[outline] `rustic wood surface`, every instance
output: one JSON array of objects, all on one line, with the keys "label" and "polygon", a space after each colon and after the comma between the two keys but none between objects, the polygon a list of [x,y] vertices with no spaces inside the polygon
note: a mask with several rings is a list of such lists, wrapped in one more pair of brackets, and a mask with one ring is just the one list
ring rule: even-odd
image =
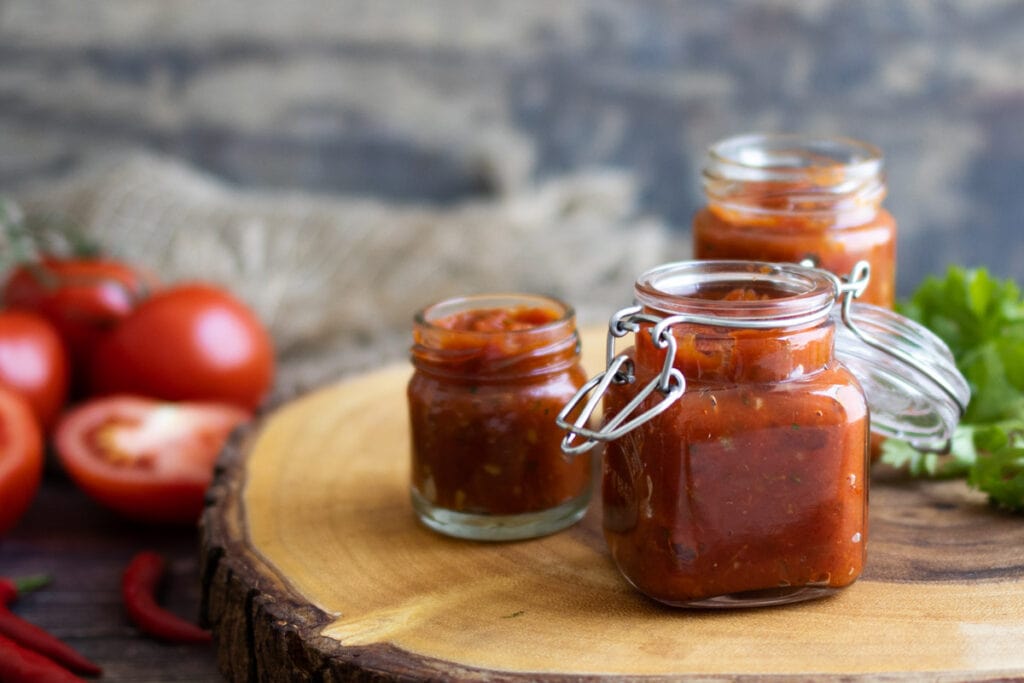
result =
[{"label": "rustic wood surface", "polygon": [[[403,394],[408,368],[394,366],[315,391],[283,406],[236,442],[225,458],[204,519],[204,611],[216,630],[220,668],[233,680],[311,680],[461,677],[481,680],[550,678],[697,675],[705,677],[863,675],[897,678],[922,676],[963,680],[1024,674],[1024,528],[1018,518],[997,514],[960,482],[921,483],[878,477],[872,492],[869,562],[862,580],[836,597],[782,608],[716,613],[669,610],[641,597],[622,580],[605,552],[596,504],[581,525],[547,538],[508,544],[478,544],[444,538],[417,525],[407,499],[407,433]],[[588,333],[587,347],[600,353],[599,337]]]},{"label": "rustic wood surface", "polygon": [[12,532],[0,540],[0,575],[21,576],[39,573],[51,574],[53,581],[48,587],[19,598],[11,607],[19,615],[48,630],[103,667],[103,683],[204,683],[224,680],[218,672],[213,646],[205,645],[170,645],[143,636],[131,625],[125,613],[120,593],[121,575],[131,556],[139,550],[153,549],[167,556],[169,569],[159,597],[168,608],[187,619],[198,620],[200,601],[197,529],[190,527],[157,527],[132,524],[96,505],[55,468],[51,468],[31,509]]}]

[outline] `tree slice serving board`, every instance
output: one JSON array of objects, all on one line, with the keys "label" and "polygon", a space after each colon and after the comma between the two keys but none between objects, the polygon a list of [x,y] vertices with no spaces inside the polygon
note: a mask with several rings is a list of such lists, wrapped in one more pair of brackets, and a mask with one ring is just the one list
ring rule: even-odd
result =
[{"label": "tree slice serving board", "polygon": [[[1024,518],[996,512],[961,482],[919,482],[875,475],[871,492],[868,564],[860,581],[833,597],[782,607],[735,611],[688,611],[662,607],[630,588],[611,563],[602,538],[598,496],[581,524],[540,540],[493,544],[454,540],[431,532],[416,521],[408,499],[408,430],[404,391],[411,369],[396,365],[328,386],[280,406],[235,438],[222,457],[203,520],[204,616],[215,632],[220,669],[232,680],[560,680],[645,678],[849,678],[855,676],[973,680],[1024,675]],[[586,331],[584,364],[592,372],[603,365],[603,330]]]}]

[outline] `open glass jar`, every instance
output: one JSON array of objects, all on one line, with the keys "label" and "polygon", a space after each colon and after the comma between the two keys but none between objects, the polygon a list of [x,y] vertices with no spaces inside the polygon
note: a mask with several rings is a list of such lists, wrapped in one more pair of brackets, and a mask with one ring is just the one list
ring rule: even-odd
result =
[{"label": "open glass jar", "polygon": [[[850,304],[867,283],[869,267],[862,263],[847,282],[824,270],[799,265],[733,261],[693,261],[665,265],[641,275],[635,286],[637,305],[615,313],[609,326],[608,369],[588,383],[560,413],[557,422],[569,432],[562,444],[566,453],[580,453],[606,441],[602,487],[604,534],[614,560],[627,580],[647,596],[672,605],[698,607],[756,606],[792,602],[826,595],[853,583],[863,570],[867,538],[869,412],[878,414],[878,428],[921,445],[940,447],[948,440],[970,394],[943,343],[926,330],[884,308]],[[585,424],[603,396],[605,423],[597,430]],[[634,345],[616,356],[614,339],[632,334]]]},{"label": "open glass jar", "polygon": [[872,145],[851,139],[790,134],[750,134],[723,139],[709,148],[703,171],[703,184],[707,203],[693,218],[694,257],[700,259],[741,259],[780,262],[811,262],[836,274],[846,275],[858,261],[865,260],[871,265],[872,280],[860,301],[892,308],[895,294],[896,221],[881,205],[886,193],[882,153]]},{"label": "open glass jar", "polygon": [[415,316],[411,357],[415,371],[407,387],[412,447],[411,495],[414,508],[423,524],[446,535],[477,540],[513,540],[545,535],[570,525],[583,517],[591,494],[592,474],[590,458],[568,459],[559,448],[562,435],[553,418],[587,380],[580,363],[580,343],[571,306],[547,297],[515,294],[468,297],[447,300],[424,309]]}]

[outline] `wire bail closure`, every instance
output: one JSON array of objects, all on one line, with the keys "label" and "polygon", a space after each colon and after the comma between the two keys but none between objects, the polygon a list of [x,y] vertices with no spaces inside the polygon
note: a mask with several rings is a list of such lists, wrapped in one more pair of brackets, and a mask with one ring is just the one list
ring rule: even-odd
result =
[{"label": "wire bail closure", "polygon": [[[567,432],[561,443],[561,450],[568,455],[576,455],[589,451],[600,443],[617,439],[667,410],[685,392],[686,382],[681,372],[673,366],[678,345],[671,328],[677,324],[696,324],[738,328],[772,329],[780,325],[774,320],[738,320],[712,315],[682,314],[665,317],[644,313],[641,306],[635,305],[617,311],[610,319],[606,347],[606,369],[582,386],[557,415],[556,424]],[[635,382],[634,361],[626,354],[615,355],[615,341],[629,333],[638,333],[643,323],[651,325],[650,334],[654,347],[667,350],[661,372],[638,392],[619,413],[607,419],[599,429],[586,427],[611,384],[629,384]],[[824,270],[835,285],[835,299],[842,299],[845,307],[866,288],[870,277],[870,267],[866,261],[860,261],[855,267],[849,278],[844,280]],[[817,311],[787,321],[787,325],[806,324],[825,317],[834,305],[834,301],[823,311]],[[643,412],[633,415],[645,400],[656,391],[662,395],[661,400]],[[572,423],[567,419],[585,399],[584,405]],[[813,267],[802,261],[801,266]]]},{"label": "wire bail closure", "polygon": [[[685,316],[662,318],[642,313],[641,306],[631,306],[618,311],[610,318],[606,352],[606,369],[584,384],[557,415],[556,424],[567,432],[561,443],[561,450],[568,455],[576,455],[589,451],[599,443],[617,439],[663,412],[684,393],[686,382],[681,372],[673,366],[677,348],[677,343],[670,327]],[[661,372],[633,397],[625,407],[597,430],[586,427],[598,405],[611,384],[631,384],[636,380],[633,360],[626,354],[614,355],[615,340],[631,332],[637,333],[642,322],[651,323],[650,337],[657,348],[667,350]],[[655,391],[662,393],[662,399],[647,410],[629,419],[641,404]],[[588,399],[574,422],[567,422],[568,417],[589,394]],[[579,443],[574,442],[580,437],[585,439]]]},{"label": "wire bail closure", "polygon": [[[562,452],[570,456],[589,451],[600,443],[615,440],[667,410],[685,391],[686,381],[681,372],[673,366],[678,345],[671,328],[678,324],[693,324],[733,328],[766,329],[810,324],[827,318],[838,302],[840,322],[863,344],[885,354],[920,374],[951,399],[962,418],[969,400],[935,368],[892,344],[888,344],[861,329],[854,318],[853,303],[865,290],[870,280],[870,264],[866,261],[859,261],[845,278],[818,267],[811,261],[805,259],[799,265],[827,276],[834,285],[834,298],[826,307],[800,316],[787,318],[784,323],[771,319],[738,319],[713,315],[681,314],[663,317],[643,312],[642,306],[636,305],[619,310],[610,317],[606,348],[606,369],[582,386],[557,415],[556,424],[567,432],[561,443]],[[643,324],[650,325],[649,333],[655,346],[666,351],[665,360],[659,374],[645,386],[615,416],[607,417],[603,425],[595,429],[587,426],[611,385],[632,384],[636,379],[634,361],[627,353],[615,355],[615,341],[630,333],[639,333]],[[645,410],[634,415],[655,391],[661,394],[660,400]],[[582,404],[580,411],[572,423],[568,418]]]},{"label": "wire bail closure", "polygon": [[[570,456],[589,451],[600,443],[615,440],[667,410],[685,391],[686,381],[681,372],[673,366],[678,345],[671,328],[679,323],[750,329],[772,329],[780,326],[779,321],[770,319],[742,320],[712,315],[682,314],[662,317],[643,312],[642,306],[634,305],[617,311],[610,317],[606,348],[606,369],[582,386],[557,415],[556,424],[567,432],[561,443],[562,452]],[[856,324],[852,312],[853,301],[863,293],[870,281],[870,265],[866,260],[856,263],[848,276],[840,277],[805,260],[800,265],[824,274],[834,283],[835,297],[827,307],[798,317],[785,319],[785,326],[809,324],[828,316],[838,302],[840,306],[840,321],[862,343],[891,357],[920,373],[953,401],[962,417],[967,407],[965,400],[947,380],[925,362],[866,333]],[[602,426],[595,429],[587,426],[611,385],[632,384],[636,379],[634,361],[626,353],[615,355],[615,341],[629,333],[639,333],[642,324],[650,325],[649,333],[655,346],[666,351],[665,361],[659,374],[645,386],[615,415],[607,418]],[[661,393],[661,399],[643,412],[633,415],[654,392]],[[568,417],[583,404],[574,421],[570,422]]]}]

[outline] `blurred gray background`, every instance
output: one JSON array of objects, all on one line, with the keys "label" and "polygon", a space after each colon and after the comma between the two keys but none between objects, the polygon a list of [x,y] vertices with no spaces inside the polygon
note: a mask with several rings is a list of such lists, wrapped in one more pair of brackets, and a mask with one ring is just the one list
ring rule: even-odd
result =
[{"label": "blurred gray background", "polygon": [[855,136],[879,145],[887,156],[890,192],[887,205],[900,222],[899,291],[905,296],[925,273],[943,271],[949,262],[987,266],[999,275],[1024,278],[1024,191],[1024,2],[1012,0],[851,2],[847,0],[673,2],[473,0],[338,0],[318,2],[139,2],[135,0],[8,0],[0,5],[0,191],[13,192],[76,172],[92,159],[118,151],[143,148],[181,160],[239,187],[374,197],[399,204],[442,206],[519,188],[583,168],[612,166],[629,172],[637,184],[639,210],[663,222],[686,243],[691,215],[702,201],[698,173],[704,148],[719,137],[747,131],[798,131]]}]

